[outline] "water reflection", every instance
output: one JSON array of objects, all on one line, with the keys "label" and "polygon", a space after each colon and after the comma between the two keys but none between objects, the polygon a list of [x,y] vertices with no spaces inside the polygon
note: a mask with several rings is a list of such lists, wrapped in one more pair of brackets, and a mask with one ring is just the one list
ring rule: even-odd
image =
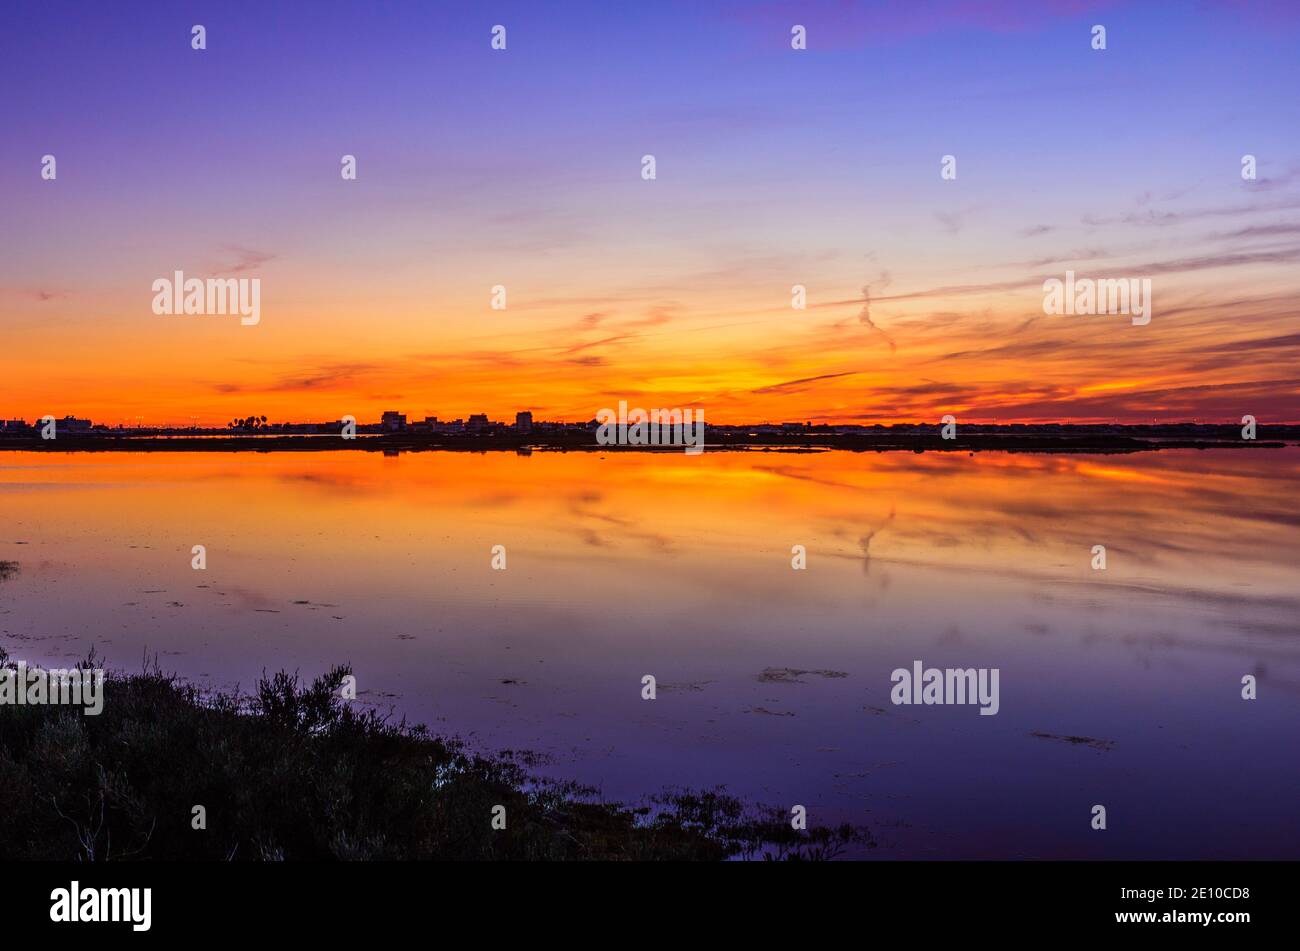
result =
[{"label": "water reflection", "polygon": [[[0,563],[14,564],[0,584],[0,641],[16,656],[46,664],[82,656],[92,643],[116,666],[136,668],[146,652],[195,681],[229,687],[281,666],[312,674],[339,660],[354,663],[364,698],[488,747],[526,747],[547,754],[549,772],[598,784],[612,797],[631,797],[669,785],[716,785],[779,804],[805,804],[813,822],[847,818],[872,825],[883,857],[1300,857],[1300,766],[1293,754],[1300,711],[1300,557],[1295,499],[1300,449],[1076,456],[770,452],[705,454],[571,453],[4,454],[0,463]],[[921,660],[928,666],[1000,668],[1000,714],[982,718],[973,707],[894,707],[889,672]],[[1107,804],[1110,829],[1090,830],[1092,804]],[[1259,701],[1239,698],[1244,674],[1259,678]],[[659,699],[640,700],[643,675],[659,679]],[[207,546],[207,571],[190,569],[192,545]],[[506,546],[508,570],[490,569],[492,546]],[[792,546],[805,545],[808,570],[791,570]],[[1106,546],[1107,570],[1091,569],[1093,545]]]}]

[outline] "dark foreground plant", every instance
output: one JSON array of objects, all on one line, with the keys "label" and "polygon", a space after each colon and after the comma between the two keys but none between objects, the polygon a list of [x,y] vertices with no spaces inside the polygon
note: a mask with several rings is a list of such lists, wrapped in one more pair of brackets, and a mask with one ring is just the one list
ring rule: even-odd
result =
[{"label": "dark foreground plant", "polygon": [[[100,716],[85,716],[78,707],[0,705],[0,859],[155,860],[582,860],[774,858],[830,858],[852,844],[872,844],[864,831],[849,827],[795,831],[781,810],[752,807],[720,791],[666,793],[636,807],[599,801],[583,786],[539,780],[515,754],[477,755],[456,742],[389,719],[338,697],[349,668],[337,667],[308,685],[283,672],[262,679],[252,697],[205,693],[153,667],[138,675],[109,675]],[[506,829],[492,829],[493,807],[505,806]],[[203,806],[206,829],[194,829],[194,806]]]}]

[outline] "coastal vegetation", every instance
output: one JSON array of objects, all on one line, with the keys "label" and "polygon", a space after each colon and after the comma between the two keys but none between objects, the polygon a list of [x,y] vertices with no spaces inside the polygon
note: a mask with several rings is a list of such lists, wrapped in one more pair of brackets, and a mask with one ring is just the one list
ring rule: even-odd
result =
[{"label": "coastal vegetation", "polygon": [[[80,708],[52,705],[0,706],[0,860],[721,860],[733,858],[822,859],[834,857],[850,846],[871,846],[870,834],[857,827],[793,829],[788,811],[745,803],[721,790],[663,792],[635,805],[607,802],[576,783],[550,781],[533,775],[536,758],[516,751],[487,755],[341,698],[349,667],[338,666],[309,683],[285,671],[262,677],[251,694],[206,692],[161,671],[154,662],[138,674],[106,676],[102,714],[86,717]],[[80,665],[84,670],[98,665],[93,655]],[[0,664],[13,665],[0,648]]]}]

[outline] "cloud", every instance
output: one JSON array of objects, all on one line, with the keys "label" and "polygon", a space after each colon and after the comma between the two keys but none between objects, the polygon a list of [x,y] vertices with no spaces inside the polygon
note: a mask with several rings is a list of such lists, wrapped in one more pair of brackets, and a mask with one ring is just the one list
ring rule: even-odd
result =
[{"label": "cloud", "polygon": [[1300,224],[1287,223],[1285,224],[1277,224],[1253,226],[1230,232],[1222,233],[1210,236],[1217,239],[1236,239],[1262,237],[1271,237],[1288,236],[1300,234]]},{"label": "cloud", "polygon": [[808,385],[822,381],[857,375],[860,371],[844,371],[803,378],[757,388],[749,391],[754,394],[784,393],[797,392],[808,388]]},{"label": "cloud", "polygon": [[[1148,277],[1162,274],[1181,273],[1260,264],[1286,264],[1300,261],[1300,245],[1273,250],[1263,250],[1240,252],[1227,252],[1114,267],[1112,276],[1137,276]],[[868,285],[862,298],[828,302],[813,306],[820,307],[831,307],[862,304],[864,321],[869,323],[869,309],[872,304],[997,293],[1034,288],[1040,289],[1047,278],[1060,277],[1059,273],[995,282],[939,286],[900,294],[872,297]]]},{"label": "cloud", "polygon": [[935,212],[934,217],[938,220],[944,231],[950,234],[957,234],[964,228],[964,216],[962,212],[956,211],[949,212]]},{"label": "cloud", "polygon": [[1242,187],[1250,191],[1270,191],[1288,186],[1300,177],[1300,164],[1294,164],[1289,166],[1281,173],[1272,177],[1264,177],[1252,182],[1242,181]]},{"label": "cloud", "polygon": [[379,364],[354,362],[349,363],[325,363],[312,369],[285,375],[264,384],[243,384],[219,383],[211,385],[214,391],[222,394],[270,392],[289,392],[309,390],[325,390],[338,389],[355,383],[362,377],[382,370]]},{"label": "cloud", "polygon": [[1154,417],[1238,421],[1246,410],[1241,408],[1254,409],[1261,420],[1300,418],[1300,379],[1293,378],[1145,388],[1091,395],[1074,395],[1043,399],[1006,398],[983,405],[999,414],[1029,418],[1142,420]]},{"label": "cloud", "polygon": [[1289,198],[1282,201],[1262,201],[1236,205],[1194,209],[1186,211],[1157,211],[1153,209],[1142,213],[1128,213],[1115,217],[1084,216],[1082,221],[1086,226],[1094,227],[1118,224],[1142,226],[1157,226],[1162,227],[1211,218],[1232,217],[1300,208],[1300,198]]},{"label": "cloud", "polygon": [[216,273],[233,274],[253,270],[270,261],[275,259],[276,255],[234,245],[223,246],[223,251],[235,256],[237,262],[227,267],[218,269]]},{"label": "cloud", "polygon": [[1278,336],[1241,340],[1215,344],[1215,351],[1250,351],[1300,347],[1300,332]]},{"label": "cloud", "polygon": [[[858,318],[860,323],[867,326],[881,335],[886,341],[890,348],[891,353],[896,352],[896,344],[892,337],[875,324],[871,315],[872,293],[872,284],[867,284],[862,289],[863,296],[862,305]],[[875,283],[882,288],[888,287],[892,282],[888,272],[883,272]]]},{"label": "cloud", "polygon": [[636,338],[638,334],[619,334],[597,340],[569,345],[561,349],[561,353],[568,355],[579,353],[586,350]]},{"label": "cloud", "polygon": [[1063,253],[1054,254],[1030,260],[997,265],[995,267],[1008,269],[1029,268],[1039,268],[1054,264],[1066,264],[1075,262],[1099,260],[1110,258],[1115,256],[1103,249],[1093,248],[1086,248]]}]

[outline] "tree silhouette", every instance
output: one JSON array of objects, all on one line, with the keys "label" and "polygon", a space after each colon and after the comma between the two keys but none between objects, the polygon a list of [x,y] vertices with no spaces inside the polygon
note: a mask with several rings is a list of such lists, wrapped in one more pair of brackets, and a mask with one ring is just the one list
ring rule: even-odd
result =
[{"label": "tree silhouette", "polygon": [[243,418],[236,418],[232,420],[227,424],[228,428],[235,429],[240,429],[255,430],[268,427],[268,417],[264,415],[259,416],[253,415]]}]

